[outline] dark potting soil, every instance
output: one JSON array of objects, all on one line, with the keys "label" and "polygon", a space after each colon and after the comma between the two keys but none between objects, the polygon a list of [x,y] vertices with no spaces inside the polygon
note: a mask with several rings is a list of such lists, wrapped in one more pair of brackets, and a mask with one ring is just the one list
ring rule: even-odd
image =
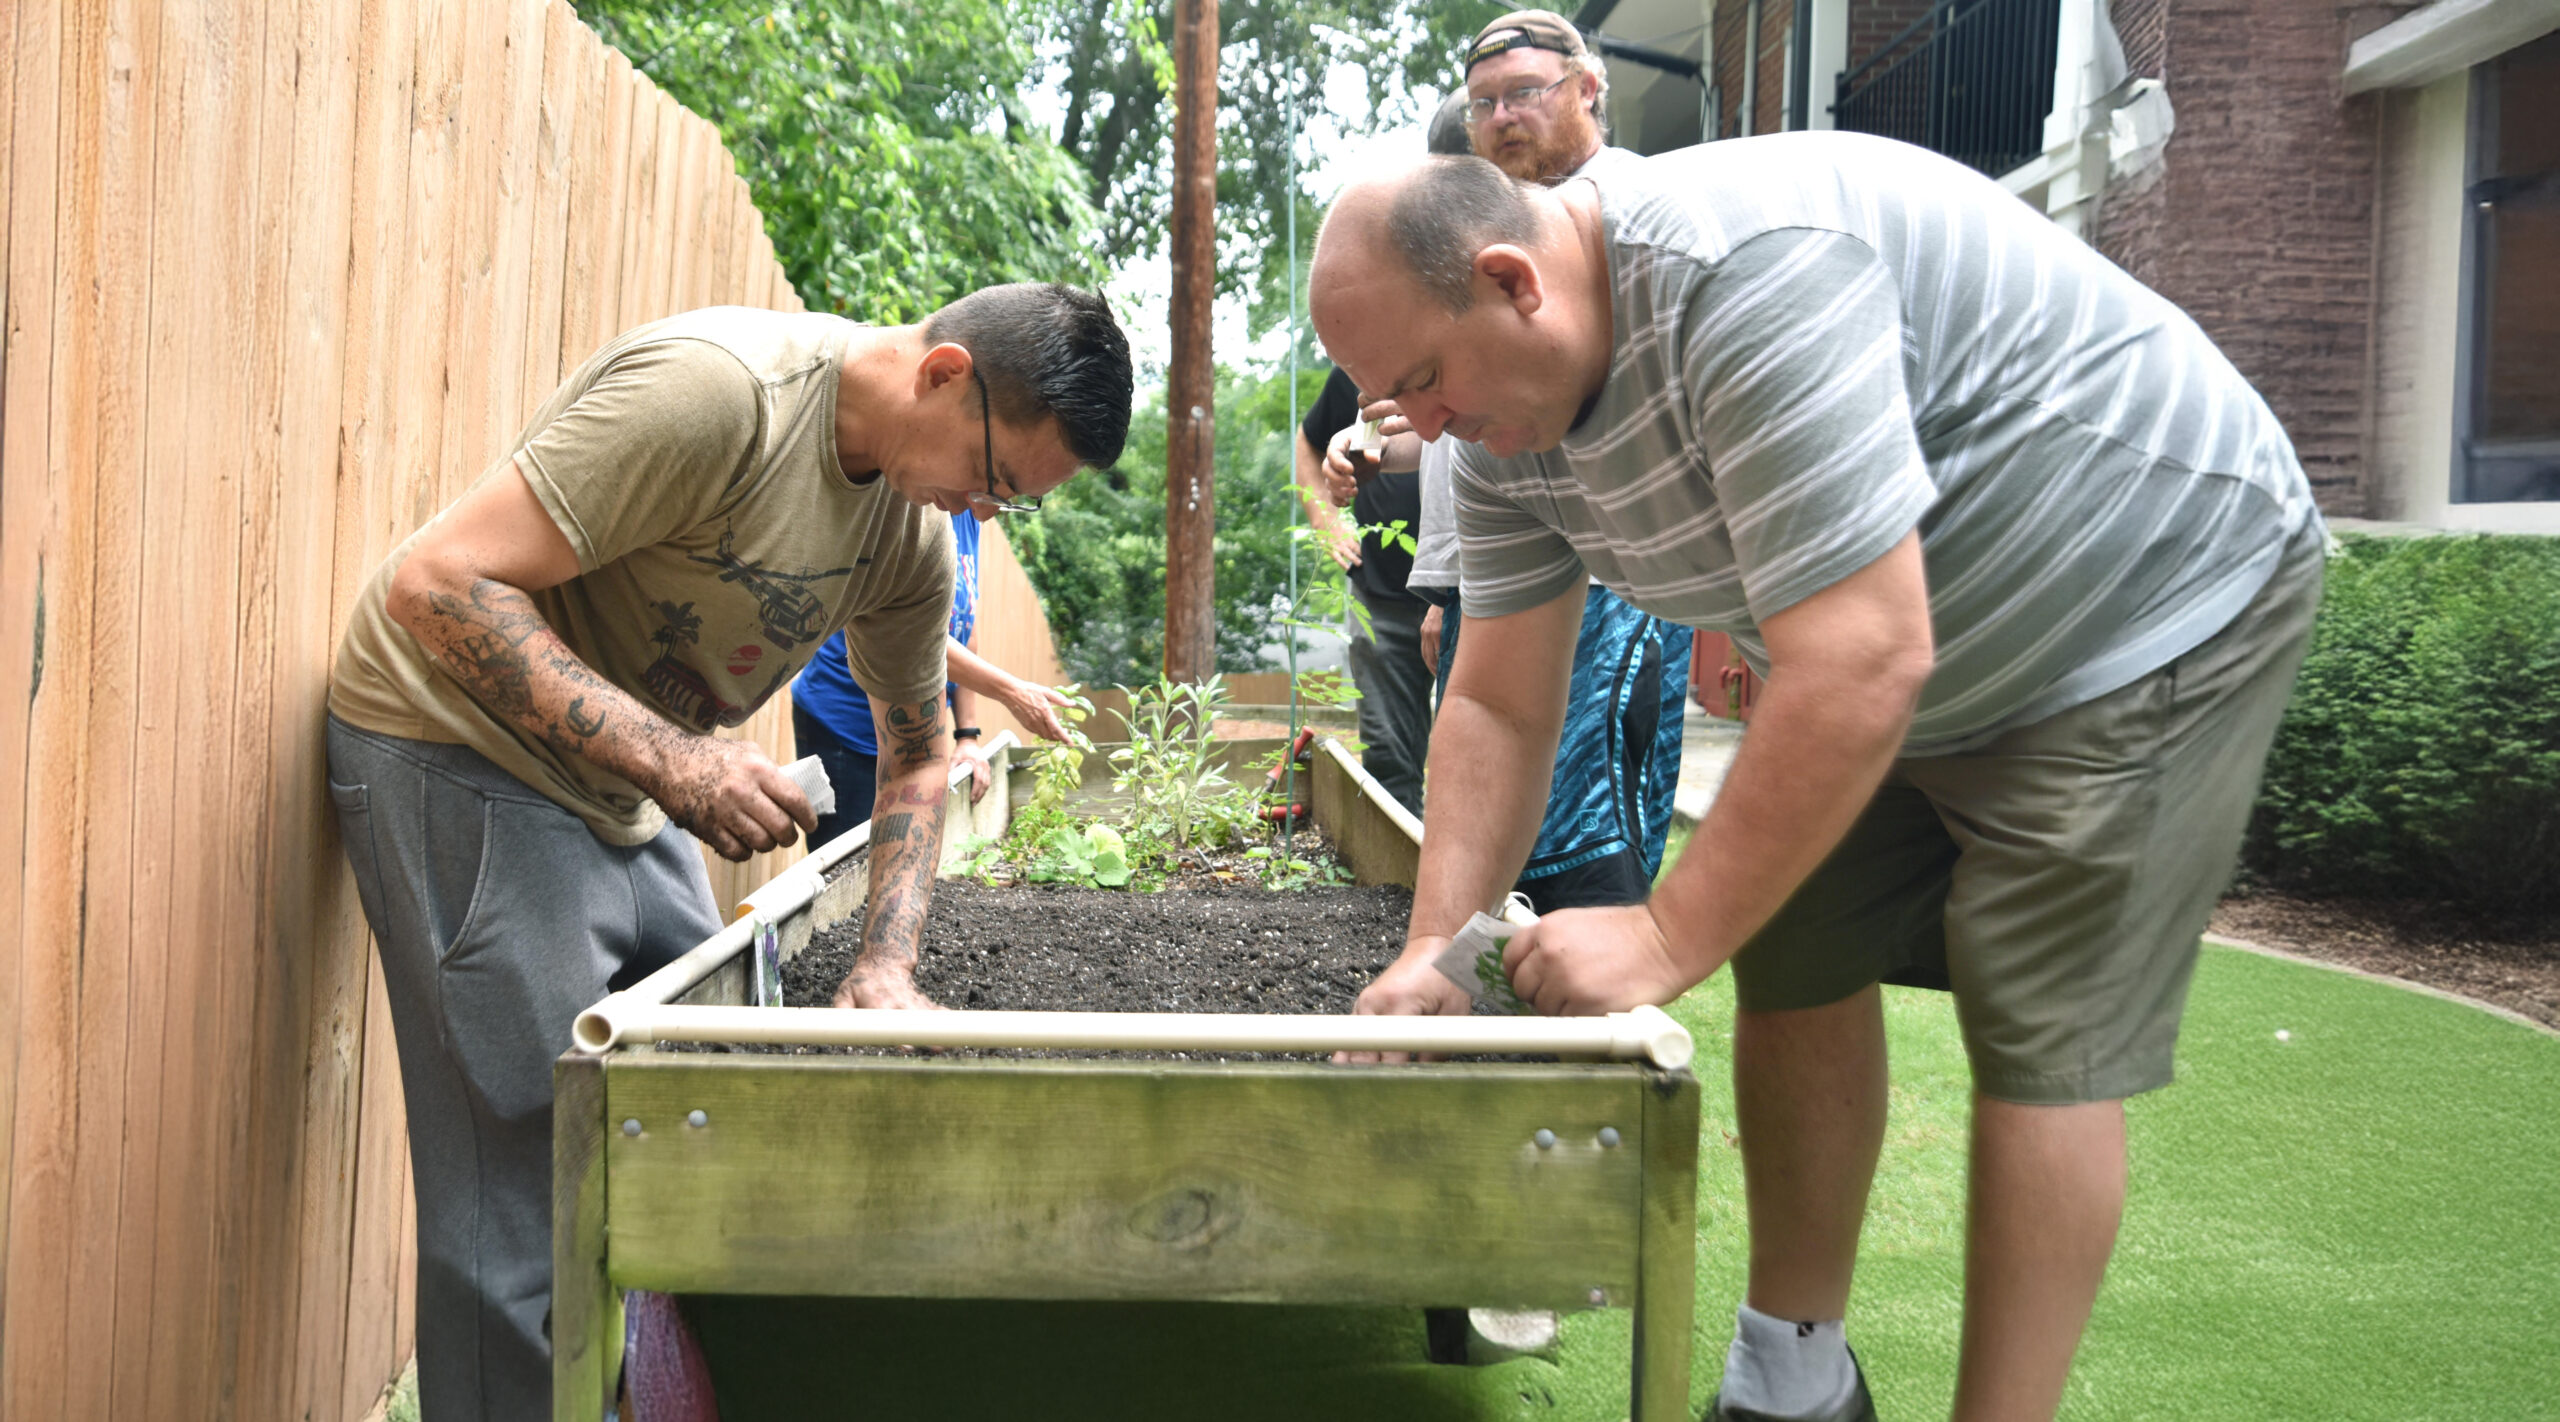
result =
[{"label": "dark potting soil", "polygon": [[[991,887],[965,879],[936,883],[916,975],[917,986],[941,1005],[955,1008],[1145,1012],[1348,1013],[1359,992],[1402,949],[1411,894],[1401,887],[1315,887],[1276,893],[1252,886],[1182,888],[1149,894],[1047,885]],[[784,969],[785,1000],[793,1006],[826,1006],[860,950],[862,924],[858,915],[824,929]]]},{"label": "dark potting soil", "polygon": [[[1308,887],[1281,892],[1192,878],[1156,894],[1048,885],[991,886],[957,878],[936,883],[916,972],[917,987],[945,1007],[1018,1010],[1317,1014],[1350,1012],[1360,990],[1401,952],[1411,905],[1411,891],[1398,886]],[[785,1002],[793,1006],[827,1006],[862,946],[859,913],[820,932],[783,967]],[[1259,1059],[1258,1053],[1103,1053],[1079,1050],[947,1049],[949,1056]],[[796,1053],[881,1053],[897,1049],[735,1046],[724,1050]]]}]

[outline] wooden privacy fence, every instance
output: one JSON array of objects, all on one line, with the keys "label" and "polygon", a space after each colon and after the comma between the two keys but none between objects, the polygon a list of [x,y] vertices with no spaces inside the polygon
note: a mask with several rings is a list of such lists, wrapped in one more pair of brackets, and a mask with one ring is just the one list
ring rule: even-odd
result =
[{"label": "wooden privacy fence", "polygon": [[[12,1418],[357,1418],[408,1354],[413,1260],[403,1121],[387,1012],[325,791],[322,714],[329,667],[352,597],[392,546],[482,472],[562,373],[624,327],[698,305],[799,306],[714,129],[666,97],[554,0],[9,0],[0,6],[0,205],[7,278],[0,386],[0,1416]],[[779,755],[790,741],[779,700],[743,728]],[[724,902],[779,866],[719,866]]]}]

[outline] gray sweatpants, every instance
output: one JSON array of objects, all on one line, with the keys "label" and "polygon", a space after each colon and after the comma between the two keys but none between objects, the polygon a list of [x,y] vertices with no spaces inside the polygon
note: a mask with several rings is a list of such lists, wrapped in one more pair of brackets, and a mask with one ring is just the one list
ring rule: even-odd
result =
[{"label": "gray sweatpants", "polygon": [[365,733],[332,717],[328,723],[329,779],[346,850],[380,955],[401,1066],[417,1204],[417,1347],[422,1415],[429,1422],[550,1416],[548,1319],[551,1267],[552,1067],[580,1010],[680,955],[720,927],[696,840],[672,826],[645,845],[618,848],[597,840],[583,822],[470,749]]}]

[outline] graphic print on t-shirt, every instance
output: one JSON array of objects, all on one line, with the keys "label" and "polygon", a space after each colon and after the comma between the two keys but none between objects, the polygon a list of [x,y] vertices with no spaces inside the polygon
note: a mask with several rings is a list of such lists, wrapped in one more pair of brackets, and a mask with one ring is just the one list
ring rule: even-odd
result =
[{"label": "graphic print on t-shirt", "polygon": [[765,632],[782,651],[819,638],[824,630],[825,606],[810,590],[808,584],[849,575],[856,565],[821,570],[804,568],[796,572],[781,572],[740,559],[734,549],[734,530],[725,530],[712,557],[689,555],[691,561],[721,568],[720,581],[740,584],[756,598]]},{"label": "graphic print on t-shirt", "polygon": [[738,710],[718,696],[703,677],[676,656],[679,651],[698,642],[703,622],[692,602],[660,601],[654,606],[662,621],[649,637],[661,652],[642,672],[645,684],[669,710],[705,731],[729,713]]}]

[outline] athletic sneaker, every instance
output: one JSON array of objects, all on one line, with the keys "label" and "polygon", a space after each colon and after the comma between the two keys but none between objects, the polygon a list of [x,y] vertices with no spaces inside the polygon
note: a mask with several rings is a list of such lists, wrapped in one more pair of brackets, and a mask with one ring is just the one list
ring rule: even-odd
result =
[{"label": "athletic sneaker", "polygon": [[1851,1359],[1855,1375],[1855,1394],[1846,1409],[1823,1418],[1813,1419],[1780,1418],[1754,1409],[1725,1407],[1719,1393],[1710,1403],[1700,1422],[1879,1422],[1878,1415],[1859,1365],[1852,1350]]}]

